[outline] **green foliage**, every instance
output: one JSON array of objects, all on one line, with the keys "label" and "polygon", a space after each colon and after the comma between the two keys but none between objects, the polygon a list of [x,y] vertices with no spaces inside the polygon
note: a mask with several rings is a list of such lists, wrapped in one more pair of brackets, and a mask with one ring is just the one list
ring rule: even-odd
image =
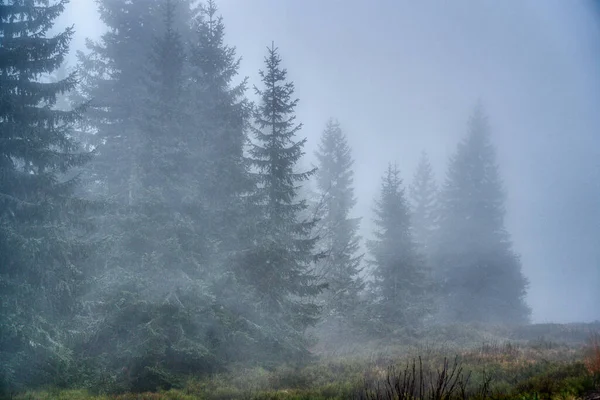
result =
[{"label": "green foliage", "polygon": [[[193,0],[97,0],[99,11],[107,30],[99,42],[88,42],[88,54],[80,53],[80,79],[61,70],[73,30],[46,36],[68,0],[2,1],[0,20],[0,385],[0,394],[48,385],[50,390],[22,395],[33,398],[86,398],[91,391],[97,398],[216,399],[248,398],[299,399],[406,396],[398,381],[416,377],[385,366],[407,362],[398,356],[409,349],[422,350],[422,336],[433,342],[453,342],[443,354],[431,349],[423,365],[431,373],[441,362],[442,383],[462,385],[444,359],[449,350],[460,352],[462,362],[474,367],[472,377],[481,390],[469,392],[475,398],[485,398],[493,390],[522,398],[578,395],[590,388],[598,368],[598,344],[593,344],[586,366],[561,359],[569,342],[581,340],[582,330],[530,326],[515,329],[468,326],[463,322],[526,322],[529,311],[523,300],[527,284],[503,224],[503,192],[485,117],[478,108],[450,166],[441,200],[443,216],[435,212],[433,175],[426,159],[422,161],[414,185],[415,208],[411,215],[397,168],[388,168],[376,208],[377,239],[369,244],[375,270],[372,291],[361,291],[358,220],[349,216],[355,201],[352,185],[352,156],[339,124],[329,121],[317,155],[321,170],[298,171],[306,140],[296,138],[303,125],[296,123],[294,89],[275,46],[269,49],[256,108],[245,99],[246,79],[235,85],[240,63],[234,48],[224,44],[225,28],[214,1],[192,8]],[[321,319],[319,300],[325,300],[327,317],[320,329],[338,328],[342,333],[318,344],[325,347],[368,330],[388,334],[385,341],[352,343],[354,356],[368,354],[370,361],[317,360],[313,339],[305,333]],[[436,274],[443,284],[444,316],[460,324],[431,327],[421,322],[432,310],[433,285],[421,250],[429,252],[435,243]],[[309,217],[301,186],[316,173],[323,208]],[[321,265],[330,289],[320,298],[325,287],[314,268]],[[244,155],[248,128],[255,134],[247,159]],[[97,153],[94,159],[76,142],[76,136]],[[89,108],[64,103],[67,92],[76,105],[90,99]],[[488,373],[498,380],[488,387]],[[364,387],[365,379],[380,386]],[[439,218],[439,235],[432,235]],[[494,341],[505,335],[511,342]],[[49,83],[43,79],[58,71]],[[88,201],[74,196],[82,192]]]},{"label": "green foliage", "polygon": [[49,37],[47,33],[64,10],[67,1],[42,1],[34,0],[25,7],[18,2],[3,2],[0,19],[0,173],[0,361],[0,393],[31,385],[52,382],[59,385],[67,384],[73,356],[67,346],[66,327],[76,308],[75,300],[81,287],[84,263],[89,251],[86,237],[89,233],[85,218],[88,205],[74,196],[77,179],[71,176],[73,168],[81,166],[90,159],[90,154],[82,151],[72,136],[72,128],[83,110],[82,105],[68,112],[56,108],[57,97],[73,88],[77,77],[71,74],[52,82],[44,82],[43,77],[58,70],[64,61],[73,32],[70,28]]},{"label": "green foliage", "polygon": [[[80,349],[81,353],[93,360],[95,365],[90,372],[98,375],[91,377],[90,387],[100,389],[108,385],[112,387],[111,391],[145,391],[180,386],[182,376],[191,372],[204,373],[217,370],[219,366],[216,346],[211,346],[207,333],[217,329],[219,322],[208,298],[202,303],[194,293],[204,288],[198,287],[189,287],[187,291],[181,291],[177,294],[173,294],[162,303],[143,300],[135,292],[122,292],[120,296],[111,298],[105,305],[107,309],[119,310],[104,314],[107,316],[95,331],[93,337],[86,341],[84,348]],[[99,374],[100,370],[108,372],[108,376]]]},{"label": "green foliage", "polygon": [[316,220],[300,220],[300,213],[306,209],[306,201],[297,197],[298,184],[307,180],[315,171],[297,172],[294,168],[302,155],[305,139],[296,142],[295,138],[302,124],[296,124],[294,112],[298,99],[293,99],[294,85],[286,80],[287,71],[281,68],[281,59],[276,48],[271,46],[265,59],[266,70],[260,72],[264,88],[256,89],[260,102],[254,113],[255,124],[252,128],[255,138],[250,151],[250,162],[255,169],[254,176],[257,189],[249,197],[248,212],[249,219],[243,235],[248,249],[238,257],[236,272],[246,287],[252,288],[252,296],[258,323],[263,329],[263,337],[257,348],[261,349],[267,359],[305,359],[309,356],[303,330],[315,324],[319,317],[319,308],[313,300],[326,285],[318,284],[310,266],[319,257],[313,253],[317,239],[312,233]]},{"label": "green foliage", "polygon": [[[231,219],[239,220],[241,216],[240,198],[253,189],[253,182],[249,177],[243,151],[248,139],[246,133],[251,113],[251,106],[245,97],[247,82],[247,77],[237,84],[233,84],[239,73],[240,61],[236,54],[236,49],[225,44],[225,27],[222,17],[218,16],[217,6],[213,0],[209,0],[206,4],[199,3],[196,17],[192,24],[194,35],[189,57],[190,74],[195,86],[190,88],[190,105],[194,125],[200,133],[199,142],[201,147],[194,150],[203,155],[197,167],[202,169],[198,174],[201,180],[203,200],[213,215],[212,225],[217,237],[227,242],[222,251],[230,251],[234,245],[232,235]],[[218,232],[222,226],[226,230]]]},{"label": "green foliage", "polygon": [[259,368],[240,367],[231,371],[186,381],[180,388],[165,391],[94,396],[83,391],[53,390],[18,395],[15,399],[30,399],[71,398],[104,400],[113,399],[200,399],[204,400],[245,399],[397,399],[399,394],[412,394],[407,398],[418,399],[568,399],[579,398],[593,389],[592,378],[581,361],[561,361],[547,362],[548,353],[539,354],[533,358],[527,347],[498,346],[492,345],[476,349],[463,351],[459,357],[447,356],[443,350],[438,350],[413,358],[409,356],[385,360],[362,359],[352,360],[323,360],[304,367],[282,366],[272,371]]},{"label": "green foliage", "polygon": [[561,363],[549,365],[541,371],[536,368],[534,373],[527,371],[523,371],[523,375],[528,377],[517,382],[513,389],[513,393],[517,396],[526,396],[537,395],[541,398],[551,398],[555,396],[561,396],[562,398],[575,397],[594,388],[590,376],[587,372],[583,363],[577,362],[578,363],[566,364]]},{"label": "green foliage", "polygon": [[[230,89],[228,85],[238,68],[231,52],[222,43],[223,25],[214,21],[216,10],[213,3],[193,22],[189,2],[182,0],[120,2],[100,1],[100,12],[109,29],[99,44],[90,44],[91,54],[80,57],[86,74],[81,89],[83,94],[93,96],[102,107],[91,107],[87,122],[101,142],[98,146],[98,157],[88,173],[96,183],[88,195],[94,198],[107,198],[111,208],[97,217],[107,238],[105,246],[96,253],[85,307],[80,314],[81,342],[77,351],[89,369],[87,384],[97,390],[107,386],[112,391],[146,391],[179,386],[182,374],[205,374],[221,369],[223,364],[245,355],[238,347],[248,344],[255,329],[240,305],[243,300],[236,280],[227,268],[237,228],[222,223],[239,211],[239,200],[216,207],[207,194],[223,193],[205,179],[213,173],[206,166],[226,170],[239,167],[238,174],[245,174],[241,152],[244,140],[244,105],[242,88]],[[231,145],[218,154],[205,148],[207,141],[213,142],[223,140]],[[228,190],[227,197],[239,198],[232,181],[221,179],[215,181]],[[208,60],[199,60],[186,53],[190,39],[194,41],[192,54],[210,56]],[[226,163],[213,166],[208,154]],[[209,121],[211,113],[223,116],[221,120]],[[201,68],[202,77],[190,75]],[[237,141],[230,144],[227,135]],[[235,301],[230,293],[238,293]]]},{"label": "green foliage", "polygon": [[[97,149],[97,154],[84,176],[90,194],[96,197],[102,196],[120,205],[128,204],[143,195],[139,191],[139,167],[147,144],[144,139],[149,135],[145,129],[148,116],[148,107],[153,108],[156,104],[151,97],[152,89],[148,84],[150,74],[156,77],[162,73],[169,72],[160,79],[166,82],[175,77],[171,73],[177,73],[177,56],[173,57],[173,51],[177,51],[173,41],[179,32],[183,45],[190,36],[189,27],[190,10],[187,0],[150,0],[122,2],[103,0],[98,2],[98,12],[108,31],[97,42],[87,41],[88,53],[78,52],[81,79],[76,98],[92,99],[81,127],[82,132]],[[171,24],[177,27],[178,32],[165,30],[167,2],[172,6]],[[158,56],[173,58],[167,72],[156,58],[151,56],[153,52]],[[177,86],[162,86],[161,91],[168,88],[168,95],[173,95]],[[160,123],[159,131],[165,124]]]}]

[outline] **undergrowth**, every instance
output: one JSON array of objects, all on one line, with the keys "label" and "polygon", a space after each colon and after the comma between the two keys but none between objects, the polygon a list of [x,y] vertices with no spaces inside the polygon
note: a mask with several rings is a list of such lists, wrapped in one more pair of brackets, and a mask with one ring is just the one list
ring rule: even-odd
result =
[{"label": "undergrowth", "polygon": [[268,400],[340,399],[369,400],[481,400],[485,399],[498,400],[510,399],[527,400],[565,400],[579,398],[598,389],[600,373],[600,334],[593,334],[585,346],[555,342],[541,338],[536,340],[504,341],[495,338],[465,347],[453,346],[446,343],[437,346],[432,343],[398,347],[387,352],[373,352],[369,355],[321,357],[319,361],[306,365],[283,365],[270,370],[258,367],[235,366],[228,372],[197,378],[190,378],[171,390],[148,393],[93,394],[85,390],[62,390],[54,389],[24,393],[12,396],[14,400],[192,400],[235,400],[239,399]]},{"label": "undergrowth", "polygon": [[585,365],[589,372],[594,378],[595,384],[600,386],[600,333],[593,333],[590,337],[589,341],[586,347],[585,354]]}]

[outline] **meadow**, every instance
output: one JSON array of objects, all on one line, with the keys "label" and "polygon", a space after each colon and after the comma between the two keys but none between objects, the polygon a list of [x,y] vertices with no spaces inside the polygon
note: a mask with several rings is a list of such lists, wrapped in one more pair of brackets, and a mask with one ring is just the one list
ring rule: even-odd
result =
[{"label": "meadow", "polygon": [[600,399],[600,323],[589,324],[537,324],[514,328],[500,327],[453,326],[431,328],[419,338],[398,337],[358,342],[343,340],[323,340],[314,346],[314,359],[303,364],[281,365],[268,369],[259,366],[239,365],[226,372],[200,378],[192,377],[183,378],[178,386],[168,391],[140,393],[111,393],[110,387],[103,390],[50,388],[13,395],[14,400],[70,400],[83,399],[106,400],[226,400],[233,399],[278,400],[330,399],[383,400],[506,399],[535,400],[552,399]]}]

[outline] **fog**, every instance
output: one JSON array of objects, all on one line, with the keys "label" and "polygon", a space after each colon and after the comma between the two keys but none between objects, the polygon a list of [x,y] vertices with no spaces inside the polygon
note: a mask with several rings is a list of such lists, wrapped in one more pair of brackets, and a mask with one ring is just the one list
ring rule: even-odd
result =
[{"label": "fog", "polygon": [[[590,1],[473,1],[433,2],[333,0],[282,1],[278,0],[221,0],[216,2],[226,25],[226,40],[242,56],[241,75],[250,77],[250,84],[258,84],[258,70],[262,68],[265,48],[273,39],[296,86],[298,120],[305,124],[300,134],[307,137],[307,165],[310,161],[327,118],[337,117],[350,141],[355,160],[356,216],[363,217],[361,232],[367,238],[373,230],[371,206],[381,184],[378,178],[389,161],[396,161],[406,184],[410,182],[422,149],[429,153],[439,182],[443,179],[448,158],[465,132],[466,120],[474,104],[481,98],[490,116],[494,143],[498,149],[500,169],[507,191],[507,225],[523,263],[523,271],[531,282],[527,300],[533,311],[533,322],[563,322],[600,320],[600,167],[600,4]],[[83,50],[85,37],[97,38],[103,30],[92,0],[73,0],[61,19],[75,24],[76,36],[72,46]]]}]

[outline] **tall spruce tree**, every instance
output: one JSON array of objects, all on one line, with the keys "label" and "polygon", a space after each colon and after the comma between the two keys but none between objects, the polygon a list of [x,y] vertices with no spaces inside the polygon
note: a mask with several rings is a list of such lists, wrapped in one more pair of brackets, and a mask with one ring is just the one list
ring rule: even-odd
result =
[{"label": "tall spruce tree", "polygon": [[496,151],[491,141],[489,122],[480,103],[470,117],[467,135],[459,144],[455,154],[450,160],[446,179],[441,195],[441,215],[439,231],[436,242],[435,263],[442,281],[444,298],[443,316],[452,321],[466,322],[470,321],[487,322],[521,323],[527,321],[530,313],[524,299],[528,282],[522,273],[520,259],[512,248],[510,237],[504,226],[504,207],[505,195],[496,162]]},{"label": "tall spruce tree", "polygon": [[225,362],[253,359],[257,343],[264,339],[261,320],[253,304],[252,290],[237,272],[235,263],[251,245],[253,237],[244,228],[254,223],[253,216],[248,210],[248,195],[255,190],[255,183],[249,174],[249,164],[243,150],[248,144],[247,134],[253,107],[245,97],[247,78],[242,79],[237,83],[241,58],[237,57],[235,48],[225,44],[225,26],[214,1],[210,0],[196,8],[189,59],[190,74],[189,97],[189,110],[193,116],[192,125],[198,137],[192,152],[196,154],[197,164],[192,167],[198,179],[198,195],[204,210],[195,219],[196,226],[205,227],[204,236],[211,245],[208,263],[210,270],[210,291],[218,305],[218,315],[222,324],[216,324],[211,333],[211,340],[219,352],[219,357]]},{"label": "tall spruce tree", "polygon": [[381,322],[391,328],[404,327],[415,328],[431,310],[431,282],[425,261],[413,239],[410,224],[410,212],[399,171],[396,166],[390,164],[382,180],[381,192],[375,207],[377,229],[374,234],[375,240],[368,243],[372,259],[374,281],[373,284],[377,300],[377,316]]},{"label": "tall spruce tree", "polygon": [[[120,134],[129,135],[136,148],[129,155],[135,176],[127,196],[110,197],[113,212],[105,216],[106,232],[112,240],[104,253],[98,255],[96,282],[89,297],[96,300],[94,308],[85,316],[93,328],[89,335],[92,339],[82,345],[82,351],[103,370],[109,371],[123,390],[152,390],[158,387],[168,388],[173,384],[172,375],[213,371],[222,365],[221,320],[216,314],[219,307],[210,289],[212,278],[208,264],[211,247],[208,243],[204,204],[200,195],[202,179],[197,164],[198,134],[186,105],[188,87],[186,87],[184,42],[182,36],[177,30],[179,7],[187,7],[187,3],[179,0],[162,0],[154,12],[163,17],[161,23],[157,25],[135,87],[137,94],[131,106],[132,114]],[[108,186],[126,188],[118,181],[113,183],[111,175],[103,174]],[[104,151],[110,139],[122,144],[119,137],[107,136],[99,151]],[[126,158],[125,149],[112,148],[105,156],[117,150]],[[99,125],[98,132],[106,128],[111,135],[113,127]],[[157,15],[151,15],[148,20],[155,20]],[[120,373],[125,366],[127,374]]]},{"label": "tall spruce tree", "polygon": [[[85,353],[115,377],[124,389],[142,390],[158,386],[168,387],[172,382],[165,378],[174,374],[211,372],[225,363],[243,359],[249,342],[259,335],[251,301],[232,270],[232,256],[239,248],[236,241],[242,216],[246,217],[239,195],[252,189],[253,183],[247,176],[242,152],[248,107],[243,97],[243,85],[229,87],[238,66],[234,51],[222,44],[223,24],[215,15],[214,3],[200,9],[198,19],[193,21],[189,0],[162,0],[122,2],[102,0],[100,11],[110,30],[99,44],[91,44],[92,53],[81,57],[85,76],[81,92],[96,95],[96,103],[86,122],[98,139],[99,159],[91,171],[91,181],[102,183],[89,192],[93,196],[105,196],[112,205],[111,212],[101,217],[108,244],[96,259],[97,273],[91,296],[97,304],[86,317],[93,343],[85,343]],[[119,110],[121,89],[128,102],[128,111]],[[116,373],[125,364],[128,374]],[[136,69],[132,69],[132,58],[139,60]],[[125,176],[113,177],[115,170]],[[141,318],[126,318],[134,314]]]},{"label": "tall spruce tree", "polygon": [[[100,17],[108,29],[97,42],[87,40],[87,53],[78,52],[81,81],[77,91],[80,96],[91,101],[81,128],[87,133],[98,154],[91,164],[86,178],[95,196],[101,195],[114,203],[132,205],[140,195],[140,159],[144,144],[144,132],[140,131],[140,121],[145,117],[143,113],[147,92],[148,69],[143,67],[148,64],[148,56],[153,50],[156,38],[162,36],[164,0],[135,0],[129,1],[99,0],[97,4]],[[182,36],[183,42],[187,45],[190,35],[190,0],[174,0],[175,7],[174,23]]]},{"label": "tall spruce tree", "polygon": [[325,253],[326,257],[321,261],[324,269],[322,273],[329,286],[325,293],[325,306],[327,314],[347,320],[352,319],[359,302],[359,293],[365,285],[360,277],[362,255],[358,253],[360,246],[360,240],[358,233],[360,218],[351,218],[350,213],[356,202],[353,186],[353,161],[350,148],[339,123],[330,118],[323,132],[316,156],[318,161],[316,180],[320,200],[318,217],[320,218],[318,231],[320,238],[319,245]]},{"label": "tall spruce tree", "polygon": [[422,152],[410,189],[410,196],[412,209],[411,218],[412,225],[415,242],[419,245],[422,252],[427,256],[431,254],[432,241],[438,219],[437,212],[437,205],[438,191],[431,165],[427,153]]},{"label": "tall spruce tree", "polygon": [[66,337],[65,324],[73,315],[76,303],[73,298],[77,294],[82,274],[82,259],[87,253],[78,233],[82,233],[76,216],[82,214],[84,204],[72,195],[78,179],[68,179],[66,173],[89,160],[89,153],[82,152],[70,133],[73,125],[81,113],[81,107],[71,111],[59,110],[54,107],[59,95],[73,89],[77,79],[72,73],[54,82],[44,82],[42,78],[58,70],[64,61],[74,29],[68,28],[53,36],[46,35],[59,15],[64,11],[67,1],[20,1],[2,0],[0,4],[0,305],[0,394],[5,390],[23,389],[24,385],[60,383],[66,370],[58,365],[67,365],[70,356],[64,345]]},{"label": "tall spruce tree", "polygon": [[184,63],[185,59],[184,44],[175,26],[174,14],[177,8],[177,0],[163,0],[164,30],[161,35],[157,35],[148,56],[147,73],[142,79],[144,97],[140,98],[141,119],[137,121],[139,126],[138,130],[144,135],[140,137],[139,182],[142,196],[138,201],[150,199],[164,203],[165,208],[181,210],[181,199],[191,195],[187,190],[182,193],[182,188],[189,187],[189,173],[185,170],[190,167],[190,160],[186,150],[190,140],[187,131],[190,120],[184,109],[185,100],[184,93]]},{"label": "tall spruce tree", "polygon": [[295,137],[303,125],[295,123],[294,110],[299,100],[292,98],[294,91],[294,83],[286,81],[287,71],[280,66],[281,59],[274,45],[268,48],[268,54],[265,58],[266,70],[260,72],[263,88],[255,90],[261,100],[255,112],[253,131],[255,139],[250,152],[250,161],[255,169],[257,188],[252,197],[254,224],[248,227],[252,242],[240,266],[240,275],[254,290],[257,308],[262,316],[265,336],[264,344],[272,350],[265,356],[295,358],[307,355],[304,330],[318,320],[319,308],[314,302],[314,297],[322,291],[323,285],[316,284],[316,277],[310,269],[316,257],[313,251],[317,238],[311,235],[315,220],[299,220],[299,213],[306,209],[306,201],[297,197],[298,183],[306,181],[315,171],[295,172],[295,166],[303,154],[302,150],[306,139],[296,141]]},{"label": "tall spruce tree", "polygon": [[242,216],[241,198],[253,189],[253,183],[248,174],[248,167],[244,155],[244,148],[248,141],[246,132],[251,114],[251,107],[245,96],[247,78],[235,84],[240,64],[235,48],[224,44],[225,27],[222,17],[217,15],[218,10],[214,1],[210,0],[205,4],[199,5],[194,23],[194,34],[189,59],[192,72],[192,81],[190,106],[195,117],[194,125],[199,132],[201,148],[196,149],[202,158],[198,163],[199,173],[202,177],[201,190],[203,200],[208,211],[206,224],[213,228],[214,241],[220,244],[216,252],[224,256],[238,250],[238,222]]}]

